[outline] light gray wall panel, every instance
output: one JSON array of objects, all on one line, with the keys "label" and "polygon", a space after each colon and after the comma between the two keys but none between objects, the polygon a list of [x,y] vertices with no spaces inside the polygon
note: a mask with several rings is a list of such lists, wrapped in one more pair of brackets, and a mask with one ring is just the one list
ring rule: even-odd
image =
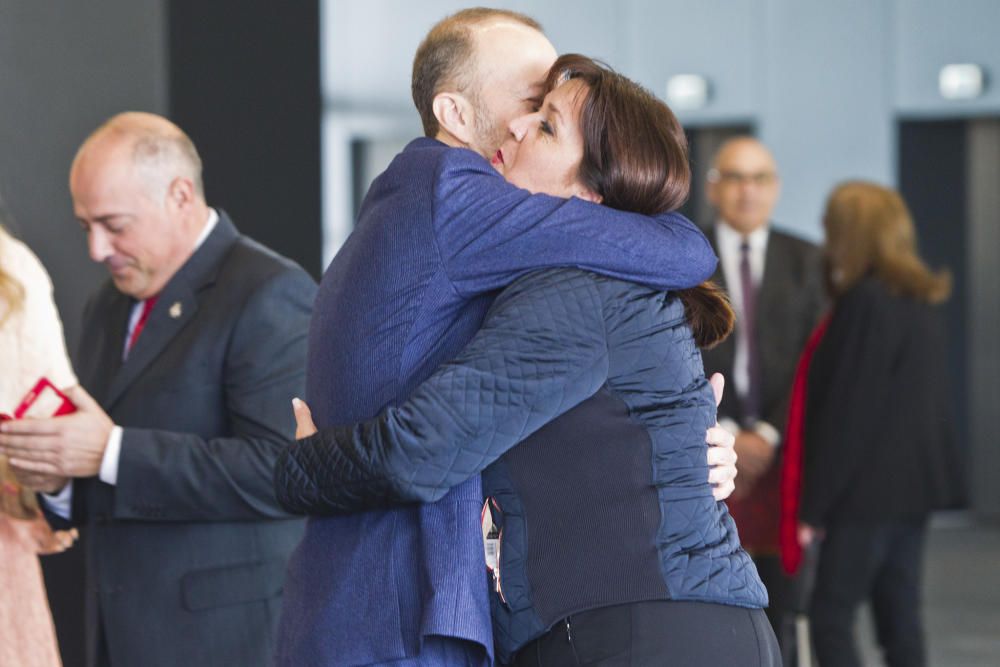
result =
[{"label": "light gray wall panel", "polygon": [[618,66],[623,72],[649,88],[662,98],[669,78],[677,74],[699,74],[709,79],[711,92],[708,106],[695,112],[678,112],[682,122],[701,124],[752,120],[761,109],[766,73],[764,69],[765,18],[764,14],[765,0],[704,0],[697,2],[682,0],[633,0],[622,4],[620,13],[623,60]]},{"label": "light gray wall panel", "polygon": [[776,154],[783,177],[782,197],[775,214],[778,221],[814,239],[821,236],[820,218],[826,195],[836,182],[849,178],[867,178],[891,185],[895,177],[894,121],[891,115],[890,75],[887,42],[889,19],[886,0],[843,0],[833,3],[816,0],[768,0],[766,36],[766,100],[761,110],[760,135]]},{"label": "light gray wall panel", "polygon": [[[421,40],[435,23],[447,15],[471,5],[460,0],[430,0],[418,3],[411,0],[383,0],[363,2],[334,2],[326,0],[324,4],[325,31],[323,80],[326,100],[338,109],[365,109],[383,112],[392,111],[414,114],[410,94],[410,77],[413,56]],[[576,51],[603,58],[614,64],[620,57],[618,50],[618,7],[608,2],[561,0],[547,2],[509,1],[487,3],[495,7],[524,12],[541,22],[553,44],[561,52]]]},{"label": "light gray wall panel", "polygon": [[[994,0],[893,0],[894,15],[895,105],[900,112],[909,115],[944,115],[948,116],[993,115],[1000,113],[1000,2]],[[987,81],[985,94],[976,100],[964,101],[944,100],[938,92],[938,73],[942,66],[955,63],[975,63],[986,69]]]}]

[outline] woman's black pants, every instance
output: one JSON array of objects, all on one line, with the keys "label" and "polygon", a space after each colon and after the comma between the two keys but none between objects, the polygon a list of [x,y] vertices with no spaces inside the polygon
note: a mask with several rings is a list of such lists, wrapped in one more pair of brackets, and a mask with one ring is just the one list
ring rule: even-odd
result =
[{"label": "woman's black pants", "polygon": [[922,667],[926,663],[921,616],[921,571],[926,529],[926,518],[883,522],[837,521],[828,526],[821,546],[816,581],[810,609],[810,626],[817,657],[822,667],[856,667],[862,664],[854,639],[855,614],[862,603],[871,600],[878,641],[884,652],[885,662],[891,667]]},{"label": "woman's black pants", "polygon": [[525,646],[516,654],[513,667],[644,667],[648,666],[691,667],[721,666],[732,667],[780,667],[781,659],[775,636],[763,610],[697,602],[671,601],[651,601],[606,607],[577,614],[558,622],[549,632]]}]

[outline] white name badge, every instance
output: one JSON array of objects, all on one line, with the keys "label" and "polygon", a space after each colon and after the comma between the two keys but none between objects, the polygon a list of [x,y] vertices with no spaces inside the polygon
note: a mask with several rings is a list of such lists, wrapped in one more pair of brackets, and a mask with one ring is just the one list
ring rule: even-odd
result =
[{"label": "white name badge", "polygon": [[495,499],[491,497],[486,500],[483,506],[481,514],[481,524],[484,548],[485,563],[492,580],[496,592],[500,597],[501,601],[506,602],[501,589],[500,552],[503,530],[496,525],[494,518],[494,510],[500,515],[500,508]]}]

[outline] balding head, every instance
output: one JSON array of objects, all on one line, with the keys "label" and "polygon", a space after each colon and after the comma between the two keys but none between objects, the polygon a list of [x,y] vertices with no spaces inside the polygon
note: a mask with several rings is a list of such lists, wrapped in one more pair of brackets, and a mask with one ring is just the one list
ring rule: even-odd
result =
[{"label": "balding head", "polygon": [[121,156],[130,158],[133,167],[143,178],[153,191],[166,187],[175,178],[185,178],[191,181],[197,196],[204,200],[201,159],[191,139],[177,126],[166,118],[146,112],[124,112],[112,117],[93,132],[81,146],[74,160],[73,167],[93,153],[98,152],[102,157],[112,150],[120,151]]},{"label": "balding head", "polygon": [[780,191],[780,187],[776,163],[770,151],[757,139],[747,136],[739,136],[725,142],[720,148],[713,161],[713,166],[707,177],[708,183],[707,194],[709,200],[715,207],[721,220],[742,234],[746,235],[764,226],[769,222]]},{"label": "balding head", "polygon": [[116,287],[124,293],[141,300],[157,294],[192,254],[195,242],[204,227],[209,211],[204,199],[201,176],[201,161],[191,141],[183,131],[165,118],[148,113],[128,112],[112,117],[89,136],[78,151],[70,171],[70,187],[76,216],[87,233],[92,260],[106,264]]},{"label": "balding head", "polygon": [[466,146],[484,155],[492,155],[506,136],[509,122],[519,116],[531,112],[539,104],[546,75],[557,55],[554,48],[533,19],[517,12],[485,8],[474,8],[460,11],[444,19],[434,26],[417,50],[413,66],[412,88],[413,98],[422,120],[426,134],[452,145]]}]

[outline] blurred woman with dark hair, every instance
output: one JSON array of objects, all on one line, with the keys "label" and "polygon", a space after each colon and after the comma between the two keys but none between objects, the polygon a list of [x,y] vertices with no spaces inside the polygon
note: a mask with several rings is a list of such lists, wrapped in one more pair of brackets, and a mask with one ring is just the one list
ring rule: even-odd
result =
[{"label": "blurred woman with dark hair", "polygon": [[[296,406],[302,438],[281,456],[275,473],[278,498],[290,509],[315,513],[345,513],[408,502],[434,502],[471,475],[482,473],[485,496],[482,527],[493,590],[492,619],[498,660],[515,665],[616,665],[780,665],[775,637],[762,609],[768,597],[724,504],[714,500],[704,432],[715,423],[716,396],[705,375],[698,347],[714,345],[730,333],[735,318],[722,292],[709,283],[677,295],[571,268],[538,271],[519,280],[498,295],[480,331],[458,357],[438,370],[403,403],[369,422],[315,432],[303,403]],[[687,198],[690,176],[684,132],[670,109],[642,87],[590,59],[569,54],[553,64],[542,109],[511,122],[510,135],[492,161],[506,180],[529,191],[585,199],[615,208],[649,214],[676,209]]]},{"label": "blurred woman with dark hair", "polygon": [[861,665],[853,637],[855,610],[868,599],[872,604],[878,638],[889,665],[922,665],[926,662],[920,613],[921,568],[927,518],[932,510],[956,505],[961,494],[960,465],[950,427],[946,337],[940,304],[949,297],[952,282],[947,272],[932,272],[919,257],[914,226],[907,207],[895,190],[861,181],[841,184],[829,196],[824,217],[828,288],[834,304],[832,316],[809,364],[804,421],[804,466],[800,510],[799,540],[804,546],[821,537],[817,580],[810,613],[815,647],[822,667]]},{"label": "blurred woman with dark hair", "polygon": [[[55,667],[61,664],[52,620],[47,601],[38,555],[63,551],[74,542],[76,531],[52,531],[38,508],[34,492],[22,486],[5,457],[0,456],[0,495],[0,588],[5,592],[0,602],[0,664],[22,667]],[[24,244],[10,236],[0,224],[0,412],[11,412],[41,377],[46,377],[62,389],[76,384],[63,339],[61,323],[52,298],[51,282],[41,263]]]}]

